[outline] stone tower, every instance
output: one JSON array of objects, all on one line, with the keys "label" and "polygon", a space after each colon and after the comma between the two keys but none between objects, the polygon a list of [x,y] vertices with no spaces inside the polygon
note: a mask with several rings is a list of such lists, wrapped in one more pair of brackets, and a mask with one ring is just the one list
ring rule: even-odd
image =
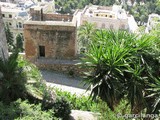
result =
[{"label": "stone tower", "polygon": [[0,9],[0,57],[3,58],[8,58],[8,49],[7,44],[6,37],[4,29],[4,24],[2,19],[1,8]]}]

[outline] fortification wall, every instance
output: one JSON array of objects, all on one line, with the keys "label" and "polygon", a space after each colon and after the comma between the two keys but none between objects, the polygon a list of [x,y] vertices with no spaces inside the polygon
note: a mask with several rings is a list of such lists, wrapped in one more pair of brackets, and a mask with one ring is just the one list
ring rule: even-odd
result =
[{"label": "fortification wall", "polygon": [[1,7],[0,10],[0,57],[3,58],[8,58],[8,49],[7,44],[6,37],[4,29],[4,25],[1,12]]},{"label": "fortification wall", "polygon": [[[26,58],[30,60],[31,61],[36,61],[37,59],[46,58],[51,59],[49,58],[56,59],[74,59],[76,55],[77,48],[76,47],[77,42],[76,39],[76,28],[73,24],[64,22],[55,22],[33,21],[29,21],[31,22],[27,22],[24,26],[24,32],[25,46]],[[43,56],[40,54],[43,53]],[[43,50],[41,49],[43,46]]]}]

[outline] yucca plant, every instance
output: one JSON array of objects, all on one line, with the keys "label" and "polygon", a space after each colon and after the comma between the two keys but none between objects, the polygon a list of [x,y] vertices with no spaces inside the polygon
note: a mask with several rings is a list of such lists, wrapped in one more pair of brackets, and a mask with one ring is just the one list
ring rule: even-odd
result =
[{"label": "yucca plant", "polygon": [[28,62],[21,57],[18,57],[18,52],[14,52],[16,53],[11,54],[9,58],[7,59],[0,59],[0,100],[6,103],[9,103],[19,98],[26,99],[26,98],[30,100],[32,102],[38,102],[43,100],[44,92],[46,92],[46,86],[38,69],[36,66]]},{"label": "yucca plant", "polygon": [[150,113],[159,114],[160,112],[160,78],[153,78],[155,81],[155,83],[150,84],[150,88],[146,89],[151,93],[147,96],[145,97],[149,99],[153,99],[155,100],[151,103],[150,104],[151,107],[147,109],[150,109]]},{"label": "yucca plant", "polygon": [[17,52],[10,55],[11,56],[7,59],[3,59],[5,60],[0,59],[0,71],[1,75],[0,82],[0,100],[6,103],[8,103],[12,101],[18,99],[16,98],[20,98],[24,97],[26,88],[25,87],[26,80],[25,76],[22,71],[22,68],[18,67],[17,56],[18,58],[18,54]]},{"label": "yucca plant", "polygon": [[[155,44],[155,40],[157,43],[157,39],[155,37],[147,36],[138,36],[129,33],[125,31],[114,31],[98,30],[92,40],[89,46],[88,54],[87,52],[86,55],[82,60],[82,64],[90,71],[86,75],[86,81],[89,85],[89,90],[91,87],[91,97],[94,99],[98,97],[105,101],[112,110],[114,110],[114,106],[116,106],[122,98],[124,99],[128,98],[128,102],[131,106],[132,113],[139,113],[143,110],[149,106],[148,99],[145,97],[150,94],[146,89],[148,89],[150,84],[154,83],[154,79],[151,79],[150,75],[159,75],[159,66],[160,64],[158,59],[160,54],[156,52],[158,48]],[[157,70],[158,67],[158,72]]]},{"label": "yucca plant", "polygon": [[[91,87],[92,92],[91,95],[94,100],[96,97],[100,97],[103,100],[107,102],[108,106],[113,110],[114,110],[114,106],[119,103],[120,99],[124,97],[125,93],[125,85],[124,87],[125,80],[124,71],[126,71],[129,66],[129,58],[131,49],[125,45],[124,37],[126,38],[130,37],[130,40],[135,39],[134,36],[130,35],[126,32],[115,32],[102,30],[97,32],[95,38],[91,44],[90,43],[90,48],[83,61],[84,61],[84,65],[91,69],[90,73],[85,74],[87,75],[86,82],[89,83],[89,88]],[[126,42],[130,43],[129,41]]]}]

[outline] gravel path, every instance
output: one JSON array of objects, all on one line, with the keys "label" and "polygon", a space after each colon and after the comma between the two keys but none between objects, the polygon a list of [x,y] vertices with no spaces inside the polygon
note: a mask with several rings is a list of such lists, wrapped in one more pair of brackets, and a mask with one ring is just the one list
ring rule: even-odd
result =
[{"label": "gravel path", "polygon": [[48,86],[55,87],[61,89],[61,90],[71,92],[69,93],[75,94],[79,96],[80,95],[89,95],[90,92],[86,92],[86,90],[87,86],[83,86],[82,79],[83,78],[75,77],[71,77],[69,76],[58,72],[45,70],[41,70],[42,75],[43,77],[46,81]]}]

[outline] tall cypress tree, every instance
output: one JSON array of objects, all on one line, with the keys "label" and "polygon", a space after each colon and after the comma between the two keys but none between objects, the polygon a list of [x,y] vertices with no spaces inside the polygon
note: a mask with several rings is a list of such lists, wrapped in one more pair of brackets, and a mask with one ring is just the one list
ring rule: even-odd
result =
[{"label": "tall cypress tree", "polygon": [[21,34],[18,34],[16,37],[16,48],[19,52],[23,52],[24,48],[23,50],[23,40],[24,42],[23,37]]},{"label": "tall cypress tree", "polygon": [[12,52],[15,46],[14,45],[14,40],[13,33],[11,32],[8,24],[6,24],[5,29],[6,36],[8,47],[9,52]]}]

